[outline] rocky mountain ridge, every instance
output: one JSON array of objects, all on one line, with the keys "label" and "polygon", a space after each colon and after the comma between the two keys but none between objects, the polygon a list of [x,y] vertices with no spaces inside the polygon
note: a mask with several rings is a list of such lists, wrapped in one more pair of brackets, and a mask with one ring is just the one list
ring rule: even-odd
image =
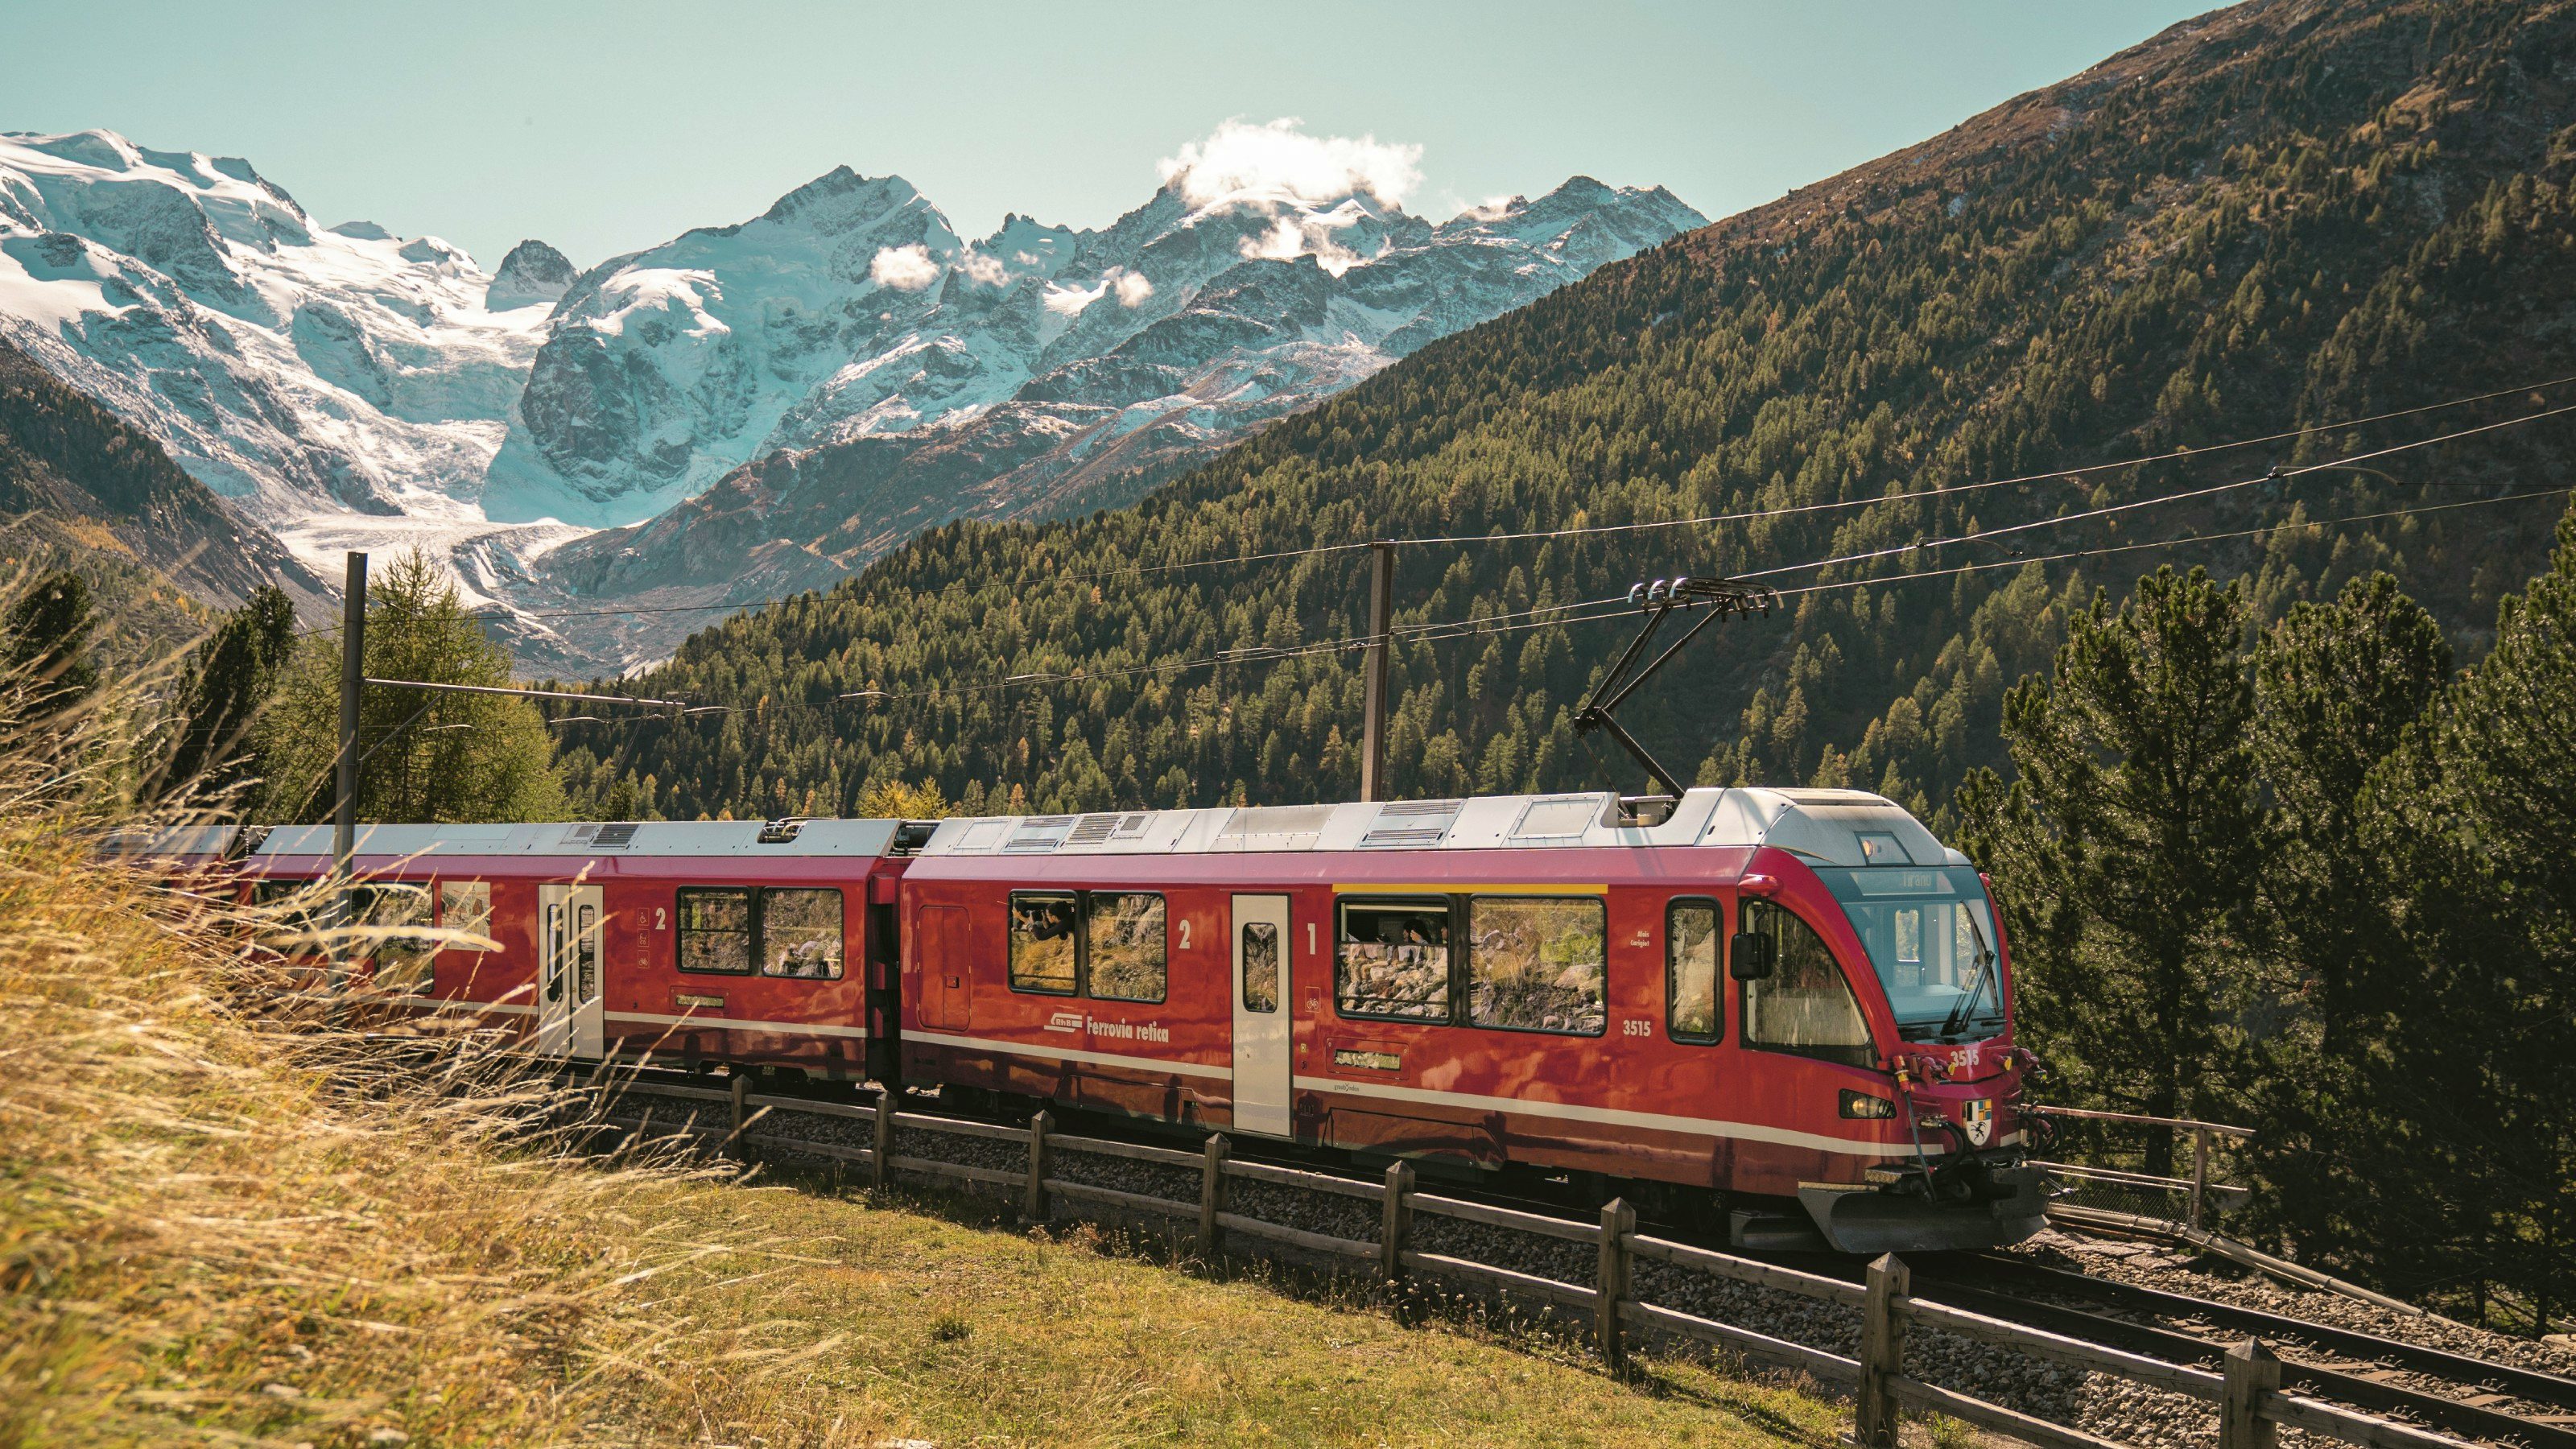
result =
[{"label": "rocky mountain ridge", "polygon": [[[514,643],[531,666],[577,672],[652,659],[724,606],[835,579],[920,528],[960,516],[1047,517],[1122,502],[1251,429],[1343,389],[1429,341],[1491,317],[1705,221],[1668,193],[1573,180],[1535,201],[1513,198],[1437,224],[1403,210],[1399,185],[1356,173],[1333,185],[1202,165],[1171,168],[1149,201],[1096,232],[1012,217],[971,243],[907,181],[839,168],[788,193],[764,214],[580,269],[544,242],[521,242],[491,275],[437,237],[402,239],[364,221],[326,229],[245,161],[147,149],[109,132],[0,136],[0,336],[151,435],[238,512],[318,566],[342,548],[426,545],[445,554],[470,592],[510,614]],[[705,612],[636,615],[616,638],[538,618],[623,604]]]}]

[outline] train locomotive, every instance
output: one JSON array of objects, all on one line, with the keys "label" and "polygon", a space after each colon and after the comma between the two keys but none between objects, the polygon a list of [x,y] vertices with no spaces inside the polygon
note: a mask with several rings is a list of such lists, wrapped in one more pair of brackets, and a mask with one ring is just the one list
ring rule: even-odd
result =
[{"label": "train locomotive", "polygon": [[[1720,1225],[1737,1245],[1880,1252],[2008,1245],[2043,1225],[2043,1185],[2028,1152],[2007,943],[1981,875],[1893,802],[1859,791],[1698,787],[1644,809],[1614,792],[957,819],[360,827],[358,907],[381,939],[361,968],[386,1009],[464,1015],[562,1058],[797,1075],[815,1084],[875,1082],[995,1111],[1050,1106],[1353,1161],[1414,1160],[1423,1171],[1629,1197],[1658,1217]],[[326,826],[202,833],[166,849],[223,863],[250,897],[303,891],[331,870]],[[406,926],[466,933],[499,949],[404,944]]]}]

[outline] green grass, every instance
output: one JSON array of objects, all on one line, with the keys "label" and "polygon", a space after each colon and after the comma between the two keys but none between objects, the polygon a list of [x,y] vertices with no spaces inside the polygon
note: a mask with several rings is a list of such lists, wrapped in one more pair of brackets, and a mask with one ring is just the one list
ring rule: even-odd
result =
[{"label": "green grass", "polygon": [[1482,1329],[1462,1322],[1410,1329],[1364,1301],[1327,1302],[1261,1271],[1223,1281],[1161,1264],[1080,1227],[1053,1237],[963,1220],[906,1200],[742,1188],[710,1191],[704,1207],[754,1239],[798,1242],[813,1262],[791,1274],[753,1275],[754,1264],[713,1256],[687,1268],[688,1290],[708,1312],[777,1324],[779,1354],[804,1354],[792,1375],[770,1370],[772,1392],[811,1405],[799,1418],[831,1411],[885,1425],[888,1434],[940,1444],[1673,1445],[1829,1444],[1845,1425],[1847,1411],[1785,1388],[1760,1387],[1692,1363],[1647,1359],[1627,1383],[1603,1374],[1580,1345],[1533,1330]]}]

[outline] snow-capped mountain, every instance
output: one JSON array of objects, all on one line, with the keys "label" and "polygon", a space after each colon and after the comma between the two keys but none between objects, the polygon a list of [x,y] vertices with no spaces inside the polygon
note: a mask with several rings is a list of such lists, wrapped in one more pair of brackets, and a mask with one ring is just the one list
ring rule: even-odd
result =
[{"label": "snow-capped mountain", "polygon": [[[437,238],[399,239],[365,222],[321,229],[290,196],[241,161],[143,149],[112,133],[0,136],[0,334],[164,443],[182,466],[328,573],[340,547],[442,548],[472,592],[534,616],[567,602],[719,604],[831,580],[921,528],[959,516],[1039,516],[1119,503],[1268,419],[1328,396],[1411,351],[1705,221],[1668,193],[1572,180],[1542,198],[1486,204],[1438,225],[1402,209],[1413,152],[1232,123],[1166,166],[1149,201],[1097,232],[1008,217],[991,236],[969,242],[908,182],[836,168],[745,223],[701,229],[583,270],[543,242],[522,242],[492,275]],[[531,663],[565,671],[622,665],[662,653],[715,612],[647,615],[617,639],[523,617],[517,645]]]}]

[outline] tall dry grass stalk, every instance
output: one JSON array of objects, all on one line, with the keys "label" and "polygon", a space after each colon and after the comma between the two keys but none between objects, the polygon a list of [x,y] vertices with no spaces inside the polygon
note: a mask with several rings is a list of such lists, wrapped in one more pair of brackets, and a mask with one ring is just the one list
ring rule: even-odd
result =
[{"label": "tall dry grass stalk", "polygon": [[668,1282],[790,1271],[811,1259],[802,1244],[750,1241],[728,1226],[714,1174],[643,1143],[600,1154],[593,1093],[528,1073],[487,1039],[465,1032],[389,1035],[364,1029],[369,1014],[294,1002],[285,968],[250,941],[281,923],[252,919],[214,890],[100,849],[109,829],[166,822],[127,819],[111,782],[134,777],[112,721],[134,712],[90,704],[71,716],[29,718],[29,691],[0,681],[0,1031],[0,1444],[546,1444],[584,1442],[867,1442],[857,1427],[763,1384],[763,1364],[792,1359],[820,1331],[709,1315]]}]

